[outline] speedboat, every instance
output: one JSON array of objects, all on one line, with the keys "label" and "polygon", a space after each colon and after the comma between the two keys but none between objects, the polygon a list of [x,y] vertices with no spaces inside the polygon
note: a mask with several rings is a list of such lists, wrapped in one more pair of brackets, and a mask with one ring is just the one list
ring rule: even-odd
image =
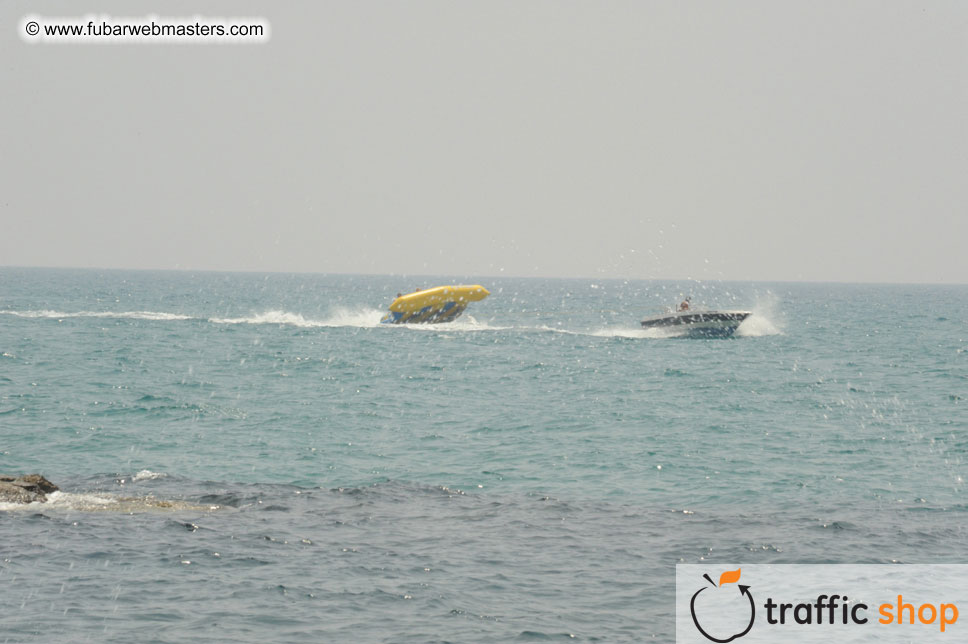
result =
[{"label": "speedboat", "polygon": [[481,285],[451,285],[419,290],[412,293],[398,296],[390,305],[388,313],[383,316],[380,323],[391,324],[418,323],[440,323],[453,321],[463,313],[469,302],[482,300],[491,293]]},{"label": "speedboat", "polygon": [[677,335],[685,335],[691,337],[724,337],[732,335],[740,324],[752,314],[748,311],[730,310],[681,310],[676,312],[657,315],[645,318],[641,322],[642,328],[667,330]]}]

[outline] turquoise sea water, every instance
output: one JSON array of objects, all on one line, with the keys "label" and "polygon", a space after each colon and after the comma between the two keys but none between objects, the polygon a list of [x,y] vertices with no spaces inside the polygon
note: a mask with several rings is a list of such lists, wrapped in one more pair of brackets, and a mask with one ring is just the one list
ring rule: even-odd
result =
[{"label": "turquoise sea water", "polygon": [[[968,287],[513,279],[473,276],[413,277],[44,270],[0,268],[0,473],[41,472],[63,489],[49,504],[0,508],[0,601],[0,641],[297,642],[672,641],[675,563],[964,562],[968,553],[968,401]],[[395,292],[453,282],[483,283],[493,294],[452,325],[397,327],[377,324]],[[755,313],[734,338],[696,340],[641,331],[637,322],[686,296],[714,308],[752,308]]]}]

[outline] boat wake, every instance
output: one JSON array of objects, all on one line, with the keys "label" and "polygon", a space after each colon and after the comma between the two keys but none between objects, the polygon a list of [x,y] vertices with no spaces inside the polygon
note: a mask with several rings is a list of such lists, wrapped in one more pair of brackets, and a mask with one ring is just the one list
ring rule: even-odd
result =
[{"label": "boat wake", "polygon": [[377,327],[382,314],[379,310],[367,308],[359,309],[337,309],[329,317],[322,319],[309,318],[299,313],[280,310],[271,310],[240,317],[206,317],[172,313],[149,311],[91,311],[65,312],[49,310],[27,311],[0,311],[0,314],[16,316],[21,318],[59,320],[82,318],[158,321],[196,321],[227,325],[279,325],[305,328],[328,327]]},{"label": "boat wake", "polygon": [[144,311],[112,312],[108,311],[104,312],[95,311],[63,312],[51,310],[25,311],[18,311],[6,310],[0,312],[2,314],[31,319],[53,319],[57,320],[79,318],[126,319],[157,321],[175,321],[196,319],[191,316],[171,313]]},{"label": "boat wake", "polygon": [[[684,335],[682,329],[663,328],[608,327],[589,330],[579,330],[548,326],[495,325],[466,314],[455,321],[442,324],[407,324],[391,325],[379,323],[385,311],[367,307],[333,309],[326,317],[316,318],[285,310],[271,310],[238,317],[208,317],[156,311],[89,311],[67,312],[51,310],[18,311],[2,310],[0,314],[28,319],[47,320],[62,320],[83,318],[150,321],[157,322],[192,321],[223,325],[270,325],[300,328],[369,328],[402,329],[421,332],[469,332],[518,330],[528,332],[545,332],[605,338],[654,339],[678,338]],[[741,337],[756,337],[782,334],[782,323],[777,321],[774,300],[767,300],[754,307],[753,314],[738,327],[734,335]]]},{"label": "boat wake", "polygon": [[272,310],[248,316],[235,318],[208,318],[207,321],[216,324],[229,324],[272,325],[291,326],[304,328],[349,327],[377,327],[382,313],[375,309],[367,309],[337,309],[332,315],[323,319],[316,319],[308,318],[299,313],[277,310]]},{"label": "boat wake", "polygon": [[387,328],[401,328],[414,331],[427,332],[447,332],[451,331],[468,332],[491,331],[501,331],[515,328],[511,326],[498,326],[492,325],[486,322],[477,320],[473,316],[465,314],[460,318],[452,322],[440,324],[414,324],[392,325],[381,325]]},{"label": "boat wake", "polygon": [[603,328],[588,334],[596,337],[611,338],[644,339],[662,339],[680,337],[685,334],[675,329],[661,328]]}]

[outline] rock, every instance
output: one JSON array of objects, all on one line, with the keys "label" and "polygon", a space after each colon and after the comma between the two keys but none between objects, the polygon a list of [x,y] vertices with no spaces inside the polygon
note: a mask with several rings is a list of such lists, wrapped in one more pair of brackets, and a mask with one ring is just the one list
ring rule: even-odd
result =
[{"label": "rock", "polygon": [[59,489],[58,487],[39,474],[28,474],[17,477],[6,475],[0,475],[0,502],[11,503],[19,503],[46,502],[46,495]]},{"label": "rock", "polygon": [[45,495],[32,492],[10,482],[4,481],[0,483],[0,502],[9,503],[21,503],[42,502],[46,501]]},{"label": "rock", "polygon": [[41,492],[47,494],[59,490],[59,488],[44,477],[38,474],[27,474],[15,479],[13,483],[31,491]]}]

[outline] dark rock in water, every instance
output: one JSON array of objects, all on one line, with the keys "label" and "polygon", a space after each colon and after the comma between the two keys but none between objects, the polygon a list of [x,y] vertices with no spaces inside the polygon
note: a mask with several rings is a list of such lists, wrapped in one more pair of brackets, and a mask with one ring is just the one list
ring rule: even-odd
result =
[{"label": "dark rock in water", "polygon": [[46,502],[46,494],[59,490],[58,487],[39,474],[29,474],[17,477],[6,475],[0,475],[0,502],[16,503]]},{"label": "dark rock in water", "polygon": [[38,474],[27,474],[15,479],[12,483],[33,491],[38,491],[47,494],[59,490],[59,488],[44,477]]}]

